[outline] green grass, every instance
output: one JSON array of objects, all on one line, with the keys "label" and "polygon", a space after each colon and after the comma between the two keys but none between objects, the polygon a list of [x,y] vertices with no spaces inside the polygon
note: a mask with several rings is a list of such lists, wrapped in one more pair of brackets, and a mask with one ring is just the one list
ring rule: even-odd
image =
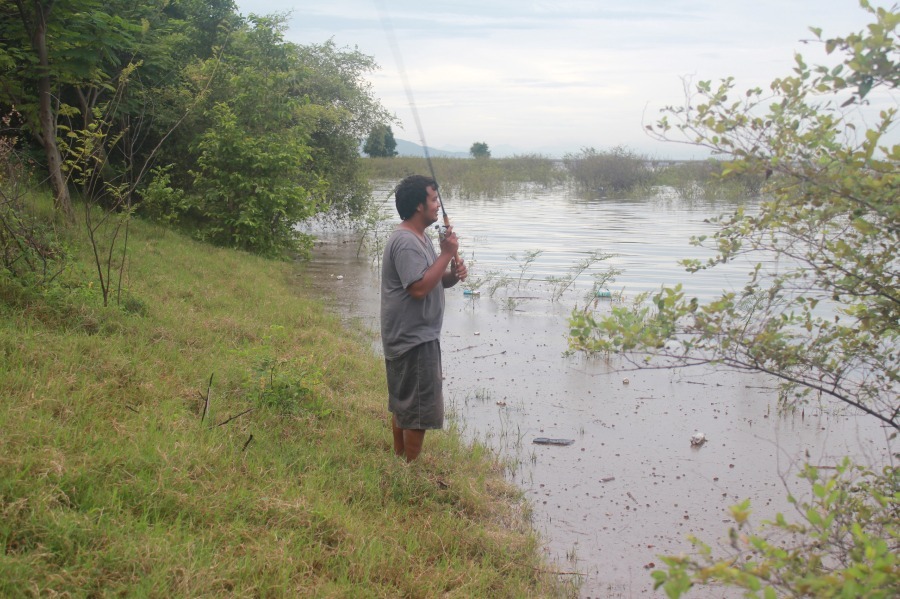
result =
[{"label": "green grass", "polygon": [[[481,159],[437,157],[430,159],[443,195],[461,197],[485,197],[506,195],[515,192],[525,185],[536,185],[546,187],[565,182],[567,174],[557,167],[552,159],[538,155],[523,155],[514,157]],[[363,164],[370,179],[397,181],[410,174],[430,174],[428,164],[424,158],[412,157],[395,157],[391,158],[364,158]]]},{"label": "green grass", "polygon": [[[567,166],[558,166],[559,161],[539,155],[525,155],[508,158],[475,159],[435,157],[431,161],[443,195],[448,197],[485,198],[515,194],[526,188],[543,188],[564,184],[570,185],[579,193],[591,198],[600,193],[623,198],[646,198],[654,195],[656,186],[669,187],[683,199],[728,200],[759,196],[765,182],[764,175],[748,173],[733,173],[726,177],[721,176],[722,163],[706,160],[688,161],[658,169],[647,168],[648,159],[638,155],[624,147],[614,152],[601,152],[595,155],[577,155],[568,160]],[[389,158],[363,158],[362,163],[369,179],[395,182],[410,174],[430,174],[428,164],[423,157],[398,157]]]},{"label": "green grass", "polygon": [[103,308],[84,233],[78,227],[65,234],[73,260],[53,284],[37,290],[0,274],[0,547],[0,596],[277,597],[529,597],[573,594],[574,584],[547,573],[520,492],[502,478],[502,468],[482,446],[466,446],[453,431],[430,434],[422,459],[408,467],[390,449],[382,361],[371,353],[369,339],[344,327],[305,286],[302,266],[206,246],[154,224],[131,222],[123,301]]}]

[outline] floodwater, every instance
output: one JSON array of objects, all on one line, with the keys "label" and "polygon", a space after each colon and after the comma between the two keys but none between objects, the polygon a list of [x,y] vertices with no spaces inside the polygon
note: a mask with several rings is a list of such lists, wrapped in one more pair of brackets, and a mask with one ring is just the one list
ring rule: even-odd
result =
[{"label": "floodwater", "polygon": [[[883,464],[890,449],[884,432],[873,419],[835,405],[810,405],[787,414],[779,414],[774,382],[763,377],[697,368],[636,370],[620,358],[566,357],[566,319],[575,305],[583,306],[591,290],[591,274],[610,266],[624,270],[608,290],[629,297],[682,281],[688,295],[707,301],[724,288],[741,288],[750,266],[738,263],[691,276],[676,263],[679,258],[703,258],[711,255],[689,244],[690,236],[711,233],[707,218],[733,210],[736,205],[662,197],[643,200],[580,199],[563,189],[525,191],[510,197],[486,200],[444,198],[474,280],[505,275],[510,283],[491,295],[485,282],[478,297],[464,295],[462,287],[448,290],[442,342],[447,410],[464,437],[491,445],[509,464],[508,477],[521,487],[533,506],[533,524],[545,542],[546,554],[560,572],[576,572],[582,577],[581,597],[665,597],[663,591],[654,591],[650,571],[663,566],[659,556],[690,552],[689,534],[716,546],[727,547],[728,507],[749,498],[753,525],[793,509],[786,501],[788,489],[801,499],[810,493],[795,477],[804,462],[828,466],[847,454],[867,463]],[[306,276],[334,301],[335,309],[349,319],[378,331],[378,277],[374,255],[359,250],[359,234],[322,231]],[[594,249],[616,255],[586,271],[554,302],[560,285],[547,279],[563,276]],[[689,597],[738,596],[719,589],[694,589]],[[574,440],[566,446],[534,444],[539,437]],[[699,430],[709,441],[694,448],[689,439]],[[523,272],[526,255],[541,251]],[[608,309],[609,299],[599,299],[598,309]]]}]

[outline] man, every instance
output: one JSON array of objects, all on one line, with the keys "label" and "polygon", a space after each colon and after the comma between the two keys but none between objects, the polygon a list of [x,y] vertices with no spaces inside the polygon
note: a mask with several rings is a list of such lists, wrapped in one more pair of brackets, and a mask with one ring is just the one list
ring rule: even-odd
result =
[{"label": "man", "polygon": [[426,229],[438,221],[440,208],[436,182],[430,177],[415,175],[402,179],[395,191],[395,203],[401,222],[387,241],[383,257],[381,291],[381,324],[395,453],[410,462],[416,459],[421,451],[426,430],[441,429],[443,425],[443,406],[440,337],[445,302],[443,290],[467,278],[467,269],[462,260],[454,259],[458,250],[458,238],[449,226],[440,239],[440,255],[436,254],[431,240],[425,234]]}]

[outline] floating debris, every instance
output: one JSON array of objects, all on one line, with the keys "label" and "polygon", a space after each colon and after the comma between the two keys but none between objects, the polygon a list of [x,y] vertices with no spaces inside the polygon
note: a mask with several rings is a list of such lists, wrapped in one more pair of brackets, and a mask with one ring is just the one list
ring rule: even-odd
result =
[{"label": "floating debris", "polygon": [[598,291],[597,289],[595,296],[599,298],[611,298],[612,294],[609,290],[605,289],[599,289]]},{"label": "floating debris", "polygon": [[701,432],[695,432],[692,436],[690,441],[691,446],[696,447],[702,446],[707,440],[706,436]]},{"label": "floating debris", "polygon": [[628,378],[624,378],[622,382],[624,386],[625,385],[627,385],[631,382],[630,381]]},{"label": "floating debris", "polygon": [[539,437],[534,439],[533,443],[543,445],[550,445],[565,446],[572,445],[575,441],[572,439],[563,439],[553,438]]},{"label": "floating debris", "polygon": [[466,296],[480,297],[480,291],[476,290],[471,290],[467,289],[463,291],[463,295]]}]

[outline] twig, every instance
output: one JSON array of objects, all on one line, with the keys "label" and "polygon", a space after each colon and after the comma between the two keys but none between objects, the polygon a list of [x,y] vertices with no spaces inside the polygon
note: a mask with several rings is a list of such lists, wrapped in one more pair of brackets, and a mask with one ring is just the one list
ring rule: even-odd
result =
[{"label": "twig", "polygon": [[453,350],[454,353],[471,349],[478,347],[478,345],[470,345],[470,346]]},{"label": "twig", "polygon": [[493,356],[502,355],[506,354],[508,352],[505,350],[498,353],[490,354],[479,356],[474,357],[474,359],[479,359]]},{"label": "twig", "polygon": [[254,410],[254,408],[250,408],[236,415],[229,418],[215,426],[222,426]]},{"label": "twig", "polygon": [[127,404],[123,404],[125,408],[137,414],[139,414],[139,411],[135,408],[132,406]]},{"label": "twig", "polygon": [[253,439],[253,434],[251,433],[246,441],[243,446],[241,451],[244,452],[247,448],[250,443]]},{"label": "twig", "polygon": [[210,398],[210,393],[211,385],[213,378],[214,372],[210,377],[205,398],[203,412],[201,418],[201,425],[208,413]]}]

